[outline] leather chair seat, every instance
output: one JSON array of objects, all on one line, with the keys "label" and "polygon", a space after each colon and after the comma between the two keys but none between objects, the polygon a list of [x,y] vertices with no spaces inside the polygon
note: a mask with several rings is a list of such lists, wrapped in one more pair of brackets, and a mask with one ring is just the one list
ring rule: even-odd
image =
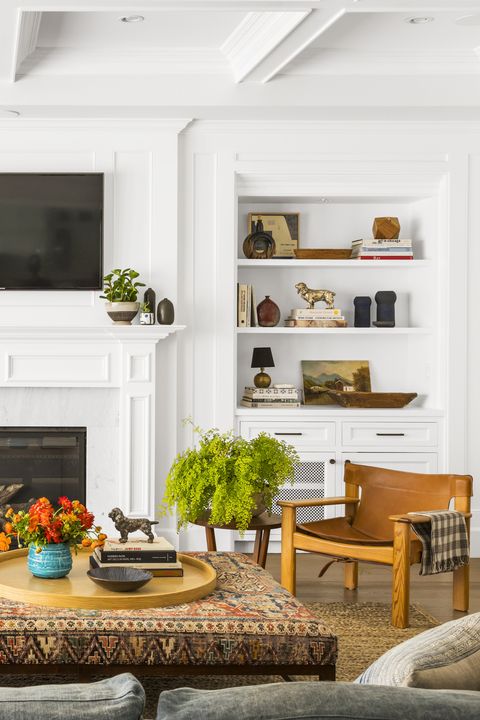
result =
[{"label": "leather chair seat", "polygon": [[388,546],[393,544],[393,541],[387,538],[379,539],[363,533],[352,527],[347,517],[338,517],[330,519],[311,522],[303,524],[298,524],[297,528],[309,534],[328,540],[353,544],[372,545]]}]

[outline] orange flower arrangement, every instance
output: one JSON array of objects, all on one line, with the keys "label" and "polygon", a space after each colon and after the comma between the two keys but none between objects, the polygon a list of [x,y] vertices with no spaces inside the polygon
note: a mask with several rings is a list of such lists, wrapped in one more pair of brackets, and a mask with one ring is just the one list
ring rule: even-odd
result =
[{"label": "orange flower arrangement", "polygon": [[94,527],[94,515],[78,500],[71,501],[66,496],[58,497],[59,508],[55,509],[49,500],[43,497],[38,500],[26,511],[15,512],[12,508],[7,509],[6,516],[10,520],[5,523],[4,533],[0,533],[0,551],[4,551],[9,549],[12,536],[16,536],[20,545],[35,545],[39,553],[45,545],[52,543],[65,543],[76,548],[80,544],[86,547],[95,547],[102,544],[106,536],[100,532],[101,527]]}]

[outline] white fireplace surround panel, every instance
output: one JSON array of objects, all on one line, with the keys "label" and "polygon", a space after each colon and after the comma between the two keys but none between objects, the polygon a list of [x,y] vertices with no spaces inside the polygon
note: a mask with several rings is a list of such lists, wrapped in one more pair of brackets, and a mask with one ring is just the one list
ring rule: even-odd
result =
[{"label": "white fireplace surround panel", "polygon": [[[117,326],[86,328],[77,327],[63,328],[0,328],[0,388],[101,388],[118,390],[118,430],[115,434],[116,420],[104,425],[105,441],[103,453],[111,465],[109,481],[110,491],[105,494],[98,472],[98,460],[102,452],[102,441],[98,432],[89,444],[89,426],[96,427],[95,414],[98,410],[98,396],[87,395],[93,405],[92,412],[87,409],[78,419],[87,426],[87,499],[94,504],[91,510],[101,515],[117,503],[130,516],[155,517],[156,351],[157,343],[180,330],[184,326],[173,325],[169,326]],[[33,402],[31,414],[24,402],[35,399],[31,391],[20,400],[16,393],[12,408],[8,407],[10,393],[5,393],[0,413],[3,424],[20,425],[49,425],[41,420],[37,402]],[[49,404],[44,413],[58,424],[72,425],[72,417],[62,419],[61,409],[51,408],[50,403],[60,403],[59,393],[44,392],[41,399]],[[14,410],[22,406],[21,419]],[[93,457],[89,457],[88,449],[93,449]]]}]

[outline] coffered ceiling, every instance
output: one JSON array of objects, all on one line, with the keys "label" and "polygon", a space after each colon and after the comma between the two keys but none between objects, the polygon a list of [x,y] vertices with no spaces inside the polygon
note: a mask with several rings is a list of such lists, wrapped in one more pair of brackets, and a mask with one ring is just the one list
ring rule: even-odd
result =
[{"label": "coffered ceiling", "polygon": [[294,108],[303,108],[308,116],[312,108],[340,106],[445,106],[480,107],[480,0],[209,0],[130,0],[128,5],[112,0],[99,2],[76,0],[2,0],[0,11],[0,106],[8,109],[71,108],[87,107],[176,108],[261,108],[284,115]]}]

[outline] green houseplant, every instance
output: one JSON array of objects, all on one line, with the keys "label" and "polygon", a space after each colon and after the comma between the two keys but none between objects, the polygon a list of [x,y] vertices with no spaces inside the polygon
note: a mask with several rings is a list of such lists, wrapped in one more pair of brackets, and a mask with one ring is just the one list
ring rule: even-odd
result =
[{"label": "green houseplant", "polygon": [[145,284],[136,280],[139,276],[138,272],[130,268],[125,269],[114,269],[103,278],[104,284],[104,294],[99,297],[107,300],[106,307],[107,313],[114,323],[124,325],[130,325],[132,320],[137,314],[140,306],[137,300],[139,287],[144,287]]},{"label": "green houseplant", "polygon": [[292,482],[295,465],[300,461],[293,447],[262,432],[250,441],[236,436],[232,432],[221,433],[217,428],[206,431],[194,427],[199,436],[198,445],[178,455],[172,465],[166,480],[165,505],[170,508],[176,506],[179,529],[196,520],[209,510],[211,524],[227,524],[234,522],[240,532],[244,532],[255,514],[260,500],[260,510],[272,511],[273,502],[280,488],[288,482]]}]

